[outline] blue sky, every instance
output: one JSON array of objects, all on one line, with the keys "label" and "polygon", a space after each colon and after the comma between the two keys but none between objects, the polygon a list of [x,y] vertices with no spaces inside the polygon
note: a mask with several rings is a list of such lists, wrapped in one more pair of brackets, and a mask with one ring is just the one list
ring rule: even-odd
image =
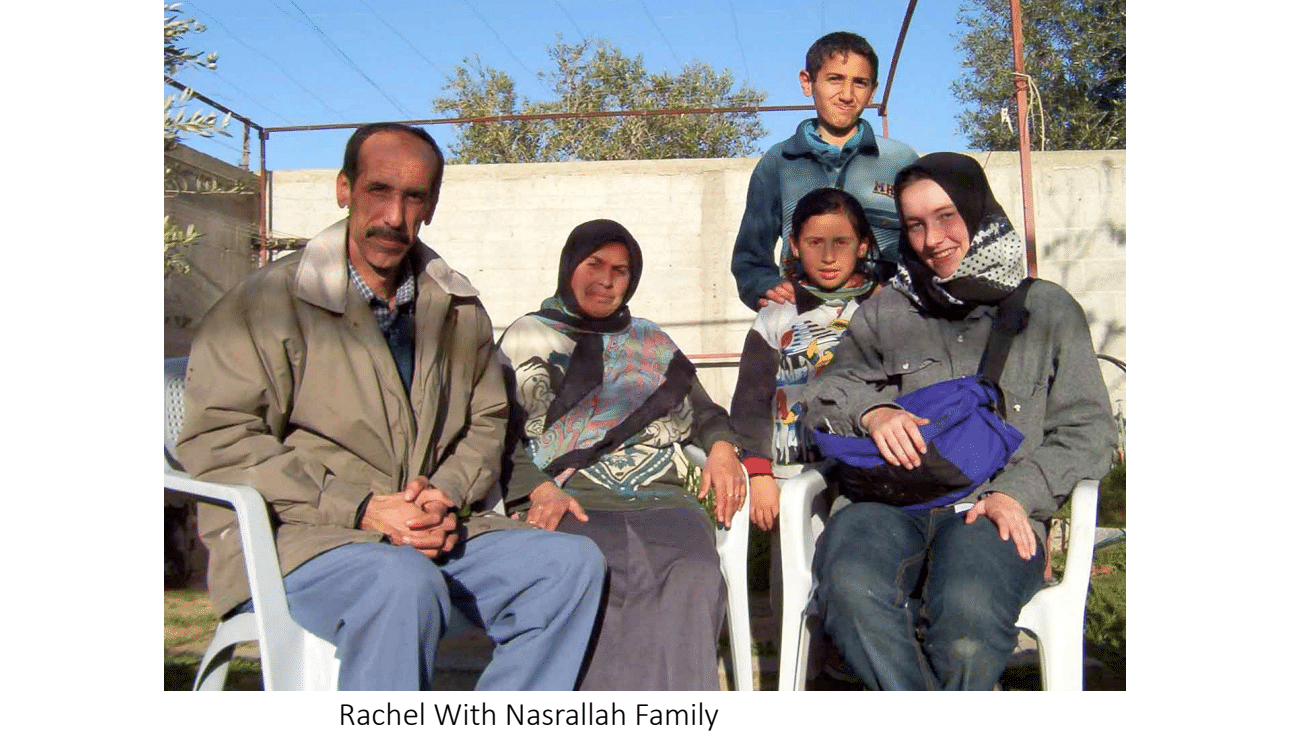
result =
[{"label": "blue sky", "polygon": [[[850,29],[868,38],[880,56],[878,101],[906,7],[904,0],[880,0],[859,4],[789,0],[464,0],[437,2],[418,0],[196,0],[183,3],[183,14],[207,24],[207,32],[187,36],[189,49],[219,52],[218,71],[192,69],[177,75],[181,81],[263,126],[289,126],[440,117],[430,107],[451,70],[473,55],[516,78],[518,92],[536,99],[549,95],[534,73],[548,67],[547,47],[559,33],[566,42],[578,42],[584,34],[608,40],[628,54],[641,53],[649,70],[676,70],[695,58],[767,92],[766,105],[808,105],[796,82],[806,49],[820,34]],[[923,152],[967,149],[954,120],[961,109],[948,87],[959,75],[961,62],[954,37],[957,2],[939,0],[918,5],[898,65],[890,102],[890,134]],[[337,168],[348,131],[271,133],[267,153],[270,169]],[[234,164],[240,157],[241,127],[234,124],[231,136],[208,141],[194,136],[185,143]],[[756,144],[760,151],[790,134],[804,112],[762,114],[768,134]],[[429,129],[441,145],[452,141],[452,126],[433,126]]]}]

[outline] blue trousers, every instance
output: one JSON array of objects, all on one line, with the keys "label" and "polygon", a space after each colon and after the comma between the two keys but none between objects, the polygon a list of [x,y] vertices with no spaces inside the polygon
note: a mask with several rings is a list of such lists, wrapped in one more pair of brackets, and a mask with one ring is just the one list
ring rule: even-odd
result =
[{"label": "blue trousers", "polygon": [[[841,508],[827,524],[817,544],[813,567],[825,631],[868,687],[877,690],[991,690],[1000,677],[1017,640],[1016,622],[1022,607],[1042,586],[1045,558],[1041,547],[1030,560],[1021,559],[1014,542],[1001,540],[995,524],[983,516],[970,525],[949,507],[917,512],[872,502],[859,502]],[[921,599],[911,598],[921,586]]]},{"label": "blue trousers", "polygon": [[284,579],[292,618],[309,631],[337,646],[340,690],[408,690],[430,688],[440,641],[454,617],[484,629],[496,643],[492,660],[476,684],[476,690],[570,690],[575,687],[589,640],[597,619],[606,564],[596,545],[585,537],[535,530],[518,529],[485,533],[465,541],[449,558],[437,563],[410,547],[379,543],[348,544],[320,554],[289,573]]}]

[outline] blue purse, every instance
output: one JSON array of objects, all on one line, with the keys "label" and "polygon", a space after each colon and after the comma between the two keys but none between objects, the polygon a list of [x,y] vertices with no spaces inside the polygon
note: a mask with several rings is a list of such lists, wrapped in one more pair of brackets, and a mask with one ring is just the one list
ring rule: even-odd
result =
[{"label": "blue purse", "polygon": [[849,437],[816,430],[811,433],[822,456],[836,461],[832,471],[845,495],[853,501],[875,501],[916,511],[947,505],[963,497],[999,472],[1023,443],[1025,436],[1004,419],[1005,398],[998,382],[1014,337],[1027,326],[1027,311],[1023,304],[1032,279],[1028,278],[1001,303],[977,375],[936,383],[895,398],[896,405],[931,422],[919,429],[929,449],[913,471],[886,462],[871,437]]}]

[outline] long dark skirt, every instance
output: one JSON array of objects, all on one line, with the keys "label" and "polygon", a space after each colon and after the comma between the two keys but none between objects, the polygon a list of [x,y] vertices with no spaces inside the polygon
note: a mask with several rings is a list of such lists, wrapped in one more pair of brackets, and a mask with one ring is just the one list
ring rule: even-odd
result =
[{"label": "long dark skirt", "polygon": [[689,507],[672,506],[632,511],[588,511],[589,521],[583,524],[568,512],[557,529],[590,537],[601,549],[608,563],[608,581],[605,587],[603,616],[590,655],[586,658],[580,690],[720,690],[715,650],[726,610],[726,589],[720,572],[714,537],[706,515]]}]

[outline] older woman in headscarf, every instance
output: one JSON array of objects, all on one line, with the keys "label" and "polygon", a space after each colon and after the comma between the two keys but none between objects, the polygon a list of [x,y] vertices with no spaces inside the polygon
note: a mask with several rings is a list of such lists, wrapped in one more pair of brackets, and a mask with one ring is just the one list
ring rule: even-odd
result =
[{"label": "older woman in headscarf", "polygon": [[627,305],[638,285],[644,264],[638,243],[624,227],[612,220],[595,220],[574,228],[561,253],[556,293],[536,311],[513,322],[499,342],[512,380],[513,415],[508,446],[515,464],[507,486],[508,511],[537,527],[586,535],[600,546],[607,558],[609,574],[599,635],[581,676],[581,690],[718,690],[716,645],[727,604],[711,522],[700,503],[684,488],[690,466],[680,445],[692,439],[709,453],[698,498],[715,489],[718,518],[726,524],[745,499],[744,479],[727,413],[707,396],[687,358],[653,321],[631,317]]},{"label": "older woman in headscarf", "polygon": [[[1014,340],[999,382],[1006,400],[1005,419],[1026,436],[1022,446],[993,478],[949,505],[921,511],[840,496],[817,545],[814,565],[824,629],[870,689],[992,689],[1018,638],[1015,624],[1022,607],[1044,584],[1044,526],[1081,478],[1100,478],[1109,468],[1116,432],[1083,309],[1060,285],[1036,279],[1026,294],[1027,322]],[[808,426],[842,434],[871,437],[888,464],[914,469],[928,449],[919,429],[929,422],[900,408],[893,399],[931,384],[976,373],[1001,302],[1019,286],[1026,274],[1022,243],[993,195],[980,164],[963,154],[939,153],[922,157],[897,175],[894,192],[903,227],[900,245],[901,264],[889,287],[859,308],[828,369],[805,393]]]}]

